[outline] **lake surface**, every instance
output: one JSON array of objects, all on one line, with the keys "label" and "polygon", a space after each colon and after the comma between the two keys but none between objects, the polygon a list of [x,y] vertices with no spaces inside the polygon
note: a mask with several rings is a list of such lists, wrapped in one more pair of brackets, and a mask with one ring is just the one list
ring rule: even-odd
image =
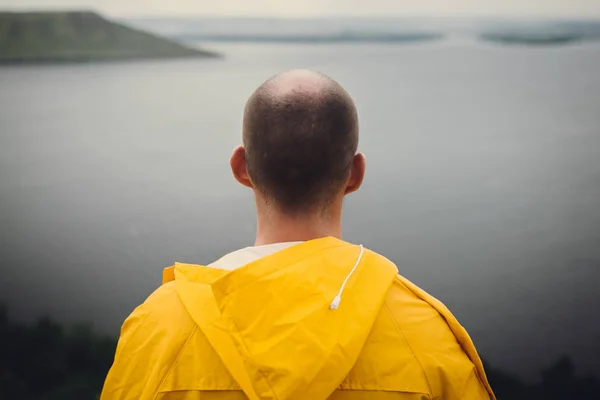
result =
[{"label": "lake surface", "polygon": [[402,274],[443,301],[469,330],[481,354],[493,364],[535,379],[540,367],[563,353],[572,355],[579,370],[600,370],[600,201],[600,44],[539,48],[505,47],[453,40],[423,44],[397,45],[205,44],[227,56],[223,59],[0,68],[0,299],[9,303],[11,312],[27,320],[46,313],[66,322],[87,321],[116,336],[122,320],[160,284],[162,269],[174,262],[209,263],[227,252],[252,244],[255,225],[251,193],[235,184],[228,167],[229,152],[239,143],[243,102],[260,82],[282,70],[299,67],[321,70],[339,80],[355,98],[361,119],[361,150],[367,154],[368,171],[363,190],[347,199],[343,239],[366,245],[396,262]]}]

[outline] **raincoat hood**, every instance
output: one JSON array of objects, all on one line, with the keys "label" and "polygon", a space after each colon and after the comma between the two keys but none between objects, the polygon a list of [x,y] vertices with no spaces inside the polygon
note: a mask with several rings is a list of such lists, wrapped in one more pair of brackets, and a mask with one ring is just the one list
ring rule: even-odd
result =
[{"label": "raincoat hood", "polygon": [[355,364],[397,272],[393,265],[370,262],[375,253],[334,238],[329,237],[299,244],[258,260],[238,269],[230,271],[195,265],[179,264],[165,270],[163,280],[170,281],[174,279],[177,293],[191,317],[209,341],[233,377],[250,399],[323,399],[328,397],[341,383]]}]

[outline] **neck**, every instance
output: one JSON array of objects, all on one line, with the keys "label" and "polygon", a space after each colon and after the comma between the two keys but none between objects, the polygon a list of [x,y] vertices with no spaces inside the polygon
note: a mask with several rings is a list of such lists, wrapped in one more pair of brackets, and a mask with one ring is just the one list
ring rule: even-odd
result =
[{"label": "neck", "polygon": [[318,213],[298,216],[290,216],[269,207],[261,207],[257,206],[257,232],[255,245],[263,245],[286,242],[306,241],[330,236],[341,239],[341,207],[335,207],[329,211],[325,216]]}]

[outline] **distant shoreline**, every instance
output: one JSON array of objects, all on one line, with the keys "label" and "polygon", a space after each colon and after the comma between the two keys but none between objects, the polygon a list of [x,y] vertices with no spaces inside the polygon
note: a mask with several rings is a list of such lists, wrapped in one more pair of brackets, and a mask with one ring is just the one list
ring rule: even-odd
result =
[{"label": "distant shoreline", "polygon": [[600,40],[600,20],[518,19],[468,18],[395,18],[391,17],[379,18],[302,18],[294,19],[274,18],[234,17],[226,18],[157,17],[153,18],[133,18],[125,21],[129,24],[176,40],[197,42],[266,43],[312,44],[331,43],[423,43],[442,40],[449,37],[467,37],[484,43],[498,43],[508,45],[555,46],[571,44],[582,41],[591,42]]},{"label": "distant shoreline", "polygon": [[401,43],[424,42],[435,41],[444,39],[445,35],[437,33],[420,33],[398,34],[360,34],[349,33],[345,34],[323,35],[241,35],[234,34],[204,35],[183,35],[171,36],[175,39],[183,41],[239,42],[281,43],[375,43],[396,42]]}]

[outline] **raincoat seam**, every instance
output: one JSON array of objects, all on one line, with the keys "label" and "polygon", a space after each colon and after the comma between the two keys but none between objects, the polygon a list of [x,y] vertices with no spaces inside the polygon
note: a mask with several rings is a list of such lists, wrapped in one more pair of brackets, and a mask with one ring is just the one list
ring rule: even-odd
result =
[{"label": "raincoat seam", "polygon": [[428,395],[433,396],[430,383],[428,379],[427,375],[420,361],[411,346],[406,337],[403,333],[398,323],[390,311],[386,301],[385,300],[383,306],[397,332],[409,349],[412,355],[417,362],[419,366],[424,379],[427,385],[428,391],[429,391]]},{"label": "raincoat seam", "polygon": [[176,358],[163,378],[158,386],[156,394],[154,399],[162,392],[161,390],[168,377],[170,376],[181,357],[191,340],[194,335],[198,330],[198,326],[196,325],[186,340],[184,344],[178,354]]},{"label": "raincoat seam", "polygon": [[[261,368],[257,368],[257,371],[263,379],[265,383],[273,395],[274,399],[278,400],[278,397],[276,393],[271,386],[264,372],[259,369]],[[240,342],[244,349],[246,354],[251,357],[250,353],[247,346],[245,342],[240,338],[239,342]],[[239,332],[239,330],[237,326],[233,320],[229,320],[237,332]]]},{"label": "raincoat seam", "polygon": [[[461,391],[461,398],[463,397],[466,390],[471,379],[474,378],[479,382],[477,383],[481,383],[481,382],[477,373],[476,367],[473,367],[473,369],[465,381],[463,385],[463,387]],[[486,390],[487,393],[487,388],[485,388]]]},{"label": "raincoat seam", "polygon": [[217,392],[215,391],[222,392],[239,392],[243,390],[240,388],[233,388],[230,386],[215,386],[208,389],[186,389],[166,390],[162,390],[157,393],[157,395],[160,394],[168,393],[187,392]]},{"label": "raincoat seam", "polygon": [[[335,391],[344,392],[354,392],[358,391],[365,392],[373,392],[396,393],[405,393],[410,394],[425,395],[430,396],[430,393],[418,391],[404,390],[388,389],[384,387],[380,387],[372,388],[359,383],[354,383],[358,381],[351,382],[351,384],[347,383],[342,386],[338,387]],[[431,400],[435,400],[439,398],[437,397],[435,398],[431,398]]]}]

